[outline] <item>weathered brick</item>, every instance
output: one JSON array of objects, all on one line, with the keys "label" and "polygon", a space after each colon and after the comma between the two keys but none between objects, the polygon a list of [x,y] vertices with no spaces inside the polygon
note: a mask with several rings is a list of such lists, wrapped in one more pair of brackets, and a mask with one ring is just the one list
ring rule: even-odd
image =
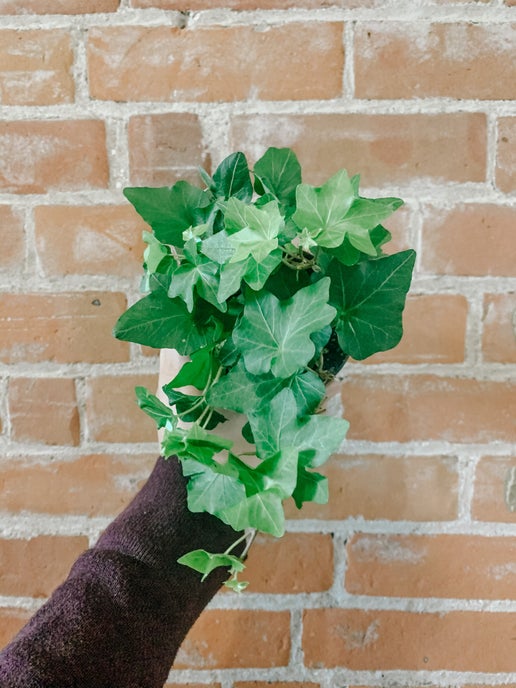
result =
[{"label": "weathered brick", "polygon": [[3,105],[47,105],[72,102],[74,97],[74,84],[71,72],[73,57],[69,31],[53,29],[48,31],[40,30],[8,30],[0,31],[0,100]]},{"label": "weathered brick", "polygon": [[320,684],[311,682],[294,682],[288,681],[284,682],[268,681],[240,681],[234,683],[234,688],[320,688]]},{"label": "weathered brick", "polygon": [[514,258],[514,224],[516,220],[516,208],[491,204],[461,204],[449,209],[426,208],[424,213],[423,240],[421,255],[422,272],[442,274],[480,276],[490,275],[505,276],[516,276],[516,262]]},{"label": "weathered brick", "polygon": [[49,536],[45,535],[26,539],[0,539],[0,594],[5,595],[40,597],[47,597],[59,583],[63,581],[76,558],[88,547],[88,538],[81,536]]},{"label": "weathered brick", "polygon": [[348,375],[341,386],[345,417],[350,421],[349,439],[362,439],[372,441],[396,441],[401,442],[435,440],[445,440],[453,442],[471,442],[514,441],[516,432],[514,420],[516,416],[516,383],[450,378],[427,375],[402,376],[398,375]]},{"label": "weathered brick", "polygon": [[504,192],[509,193],[516,191],[516,117],[503,117],[498,119],[498,135],[497,148],[496,171],[496,183],[499,189]]},{"label": "weathered brick", "polygon": [[492,457],[483,457],[479,462],[476,468],[474,493],[472,505],[472,515],[475,520],[499,522],[509,522],[516,523],[516,510],[511,510],[507,503],[508,493],[514,494],[516,487],[516,461],[515,457],[494,456]]},{"label": "weathered brick", "polygon": [[329,483],[329,501],[327,505],[308,503],[299,511],[292,502],[288,503],[286,511],[289,518],[316,518],[342,520],[351,517],[362,517],[368,520],[385,519],[390,520],[433,521],[452,520],[457,517],[457,498],[458,480],[456,460],[451,458],[412,456],[405,457],[365,455],[355,456],[334,456],[318,471],[326,475]]},{"label": "weathered brick", "polygon": [[104,375],[87,380],[87,391],[86,412],[89,431],[92,440],[106,442],[155,442],[158,450],[156,427],[155,423],[138,408],[134,391],[135,386],[144,385],[152,391],[156,390],[157,376],[145,375]]},{"label": "weathered brick", "polygon": [[467,300],[461,295],[442,295],[414,295],[408,297],[403,317],[403,337],[399,345],[388,351],[376,354],[366,360],[365,363],[376,363],[397,362],[410,364],[431,363],[452,363],[464,361],[466,326],[468,307]]},{"label": "weathered brick", "polygon": [[30,617],[32,613],[16,608],[0,608],[0,646],[2,648],[12,640],[16,634],[26,623]]},{"label": "weathered brick", "polygon": [[331,535],[300,533],[288,533],[280,540],[260,535],[256,538],[250,550],[245,572],[242,577],[250,582],[249,591],[256,592],[294,594],[305,592],[317,592],[329,589],[333,582],[333,547]]},{"label": "weathered brick", "polygon": [[121,0],[0,0],[0,14],[8,15],[31,14],[82,14],[104,12],[113,12],[117,10]]},{"label": "weathered brick", "polygon": [[347,168],[350,174],[360,173],[365,186],[388,186],[410,183],[417,180],[442,184],[447,181],[464,182],[486,180],[486,118],[480,113],[454,113],[450,114],[372,115],[354,114],[280,115],[263,114],[234,116],[231,123],[230,138],[230,149],[246,151],[252,160],[257,160],[269,146],[292,147],[297,153],[301,161],[305,182],[322,183],[340,168]]},{"label": "weathered brick", "polygon": [[181,178],[196,184],[200,183],[197,166],[210,167],[209,157],[204,153],[201,126],[197,115],[186,113],[164,113],[166,114],[136,116],[131,118],[129,124],[129,143],[131,183],[135,185],[162,186],[171,185]]},{"label": "weathered brick", "polygon": [[50,120],[48,121],[22,121],[0,122],[0,191],[14,193],[44,193],[48,191],[74,191],[86,189],[105,188],[108,184],[109,174],[105,140],[105,127],[103,122],[95,120],[61,121]]},{"label": "weathered brick", "polygon": [[275,612],[256,610],[208,610],[201,615],[188,634],[179,651],[174,664],[174,669],[215,669],[249,667],[269,667],[284,666],[288,665],[290,646],[290,614],[286,612]]},{"label": "weathered brick", "polygon": [[343,62],[342,23],[296,23],[273,27],[261,28],[247,26],[182,29],[166,27],[113,27],[92,29],[89,36],[88,52],[90,90],[94,98],[121,101],[160,101],[183,100],[208,101],[325,99],[337,97],[341,94]]},{"label": "weathered brick", "polygon": [[144,244],[141,239],[142,231],[149,228],[130,205],[118,206],[108,205],[106,206],[40,206],[35,209],[35,228],[36,246],[41,266],[46,276],[57,277],[73,274],[95,275],[104,274],[125,277],[132,277],[141,273],[142,267]]},{"label": "weathered brick", "polygon": [[305,665],[315,668],[344,667],[353,670],[438,670],[492,672],[514,672],[516,668],[513,639],[516,626],[516,614],[484,612],[415,613],[400,611],[371,611],[336,609],[311,609],[304,612],[304,639]]},{"label": "weathered brick", "polygon": [[483,331],[482,346],[484,360],[502,363],[516,363],[516,292],[506,294],[486,294],[484,298],[483,319]]},{"label": "weathered brick", "polygon": [[78,445],[80,440],[80,426],[74,380],[63,378],[16,378],[9,381],[9,403],[12,438],[17,441],[39,442],[51,445]]},{"label": "weathered brick", "polygon": [[0,270],[16,269],[21,271],[23,265],[25,249],[25,240],[23,223],[20,212],[15,208],[5,205],[0,205],[0,235],[3,239],[0,254]]},{"label": "weathered brick", "polygon": [[129,347],[127,343],[117,341],[112,334],[112,328],[117,318],[127,306],[124,294],[100,292],[79,292],[81,293],[4,294],[0,302],[0,361],[10,363],[50,361],[60,363],[89,362],[94,363],[124,361],[129,359]]},{"label": "weathered brick", "polygon": [[131,6],[135,8],[156,8],[181,11],[214,9],[218,8],[231,9],[239,11],[260,9],[264,10],[273,9],[321,9],[327,7],[356,8],[372,8],[381,6],[383,0],[131,0]]},{"label": "weathered brick", "polygon": [[352,594],[380,596],[409,597],[441,597],[467,599],[514,599],[516,595],[516,571],[514,564],[516,557],[516,538],[460,535],[412,535],[370,534],[359,533],[353,536],[347,547],[348,563],[345,578],[345,589]]},{"label": "weathered brick", "polygon": [[[430,23],[418,19],[414,21],[390,22],[359,22],[355,34],[355,93],[358,98],[407,98],[448,97],[456,99],[498,99],[509,100],[516,97],[516,26],[509,23],[477,24],[470,22],[444,23]],[[493,74],[499,75],[494,80]]]}]

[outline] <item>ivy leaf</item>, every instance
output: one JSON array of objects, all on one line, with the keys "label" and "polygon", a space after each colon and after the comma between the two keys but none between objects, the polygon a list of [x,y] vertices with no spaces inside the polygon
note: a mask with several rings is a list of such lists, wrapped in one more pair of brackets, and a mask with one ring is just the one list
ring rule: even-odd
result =
[{"label": "ivy leaf", "polygon": [[137,386],[135,390],[138,406],[150,417],[156,422],[158,430],[165,427],[172,429],[176,426],[177,419],[172,410],[157,397],[149,392],[145,387]]},{"label": "ivy leaf", "polygon": [[219,518],[238,531],[242,530],[248,527],[253,528],[280,538],[284,533],[284,523],[285,519],[281,496],[273,490],[268,490],[264,492],[259,492],[248,497],[232,507],[218,514]]},{"label": "ivy leaf", "polygon": [[[211,571],[219,567],[231,567],[232,571],[237,572],[243,571],[245,567],[244,563],[236,556],[229,554],[218,554],[210,553],[203,549],[198,549],[187,553],[178,559],[178,563],[185,565],[203,574],[201,581],[204,581]],[[237,580],[232,582],[238,583]]]},{"label": "ivy leaf", "polygon": [[227,199],[235,197],[243,201],[251,201],[253,190],[247,162],[245,155],[241,152],[237,152],[224,159],[218,167],[213,176],[213,189],[217,195]]},{"label": "ivy leaf", "polygon": [[[210,466],[214,455],[223,450],[227,450],[231,448],[233,442],[222,437],[214,433],[209,432],[198,425],[194,424],[189,428],[177,428],[172,431],[166,429],[162,443],[163,454],[166,456],[176,455],[181,459],[193,459],[198,462],[201,461]],[[182,461],[183,465],[183,473],[188,476],[188,461]]]},{"label": "ivy leaf", "polygon": [[326,504],[328,501],[328,481],[326,477],[319,473],[306,470],[305,466],[300,466],[299,469],[296,487],[292,495],[298,509],[302,509],[302,503],[310,501],[321,504]]},{"label": "ivy leaf", "polygon": [[295,397],[299,416],[307,415],[315,412],[325,395],[325,388],[324,384],[317,374],[310,370],[307,370],[297,373],[289,379],[288,385]]},{"label": "ivy leaf", "polygon": [[296,447],[299,452],[303,464],[315,467],[325,462],[329,456],[338,449],[346,434],[349,423],[343,419],[320,415],[315,415],[299,420],[296,401],[292,390],[287,388],[282,390],[269,402],[266,413],[261,409],[249,413],[249,420],[255,441],[258,456],[262,458],[268,458],[284,447]]},{"label": "ivy leaf", "polygon": [[266,152],[254,166],[255,177],[263,188],[274,195],[282,205],[290,206],[295,204],[296,188],[301,182],[301,167],[295,154],[291,149],[285,148],[280,149],[271,147]]},{"label": "ivy leaf", "polygon": [[235,250],[229,239],[227,232],[222,230],[209,237],[202,242],[200,251],[211,260],[221,265],[227,263],[234,254]]},{"label": "ivy leaf", "polygon": [[199,296],[203,298],[210,303],[223,312],[227,310],[226,304],[218,300],[219,277],[218,273],[219,269],[217,265],[203,256],[196,255],[192,256],[193,262],[182,262],[173,273],[168,293],[171,298],[181,296],[190,312],[192,312],[194,307],[194,288]]},{"label": "ivy leaf", "polygon": [[160,264],[166,256],[170,254],[170,249],[157,240],[153,233],[146,231],[144,231],[142,235],[143,240],[147,245],[144,251],[144,264],[148,272],[152,273],[156,272]]},{"label": "ivy leaf", "polygon": [[300,368],[307,365],[314,355],[315,347],[310,335],[331,322],[335,315],[335,309],[328,305],[329,278],[323,278],[316,283],[299,290],[290,300],[281,302],[273,295],[267,292],[260,293],[253,299],[247,301],[244,310],[244,314],[233,333],[233,340],[238,350],[242,353],[247,370],[254,375],[272,371],[275,376],[285,378],[293,374]]},{"label": "ivy leaf", "polygon": [[229,241],[234,249],[234,253],[230,260],[232,263],[241,261],[252,255],[257,262],[263,261],[272,251],[278,247],[278,235],[284,223],[276,201],[259,208],[253,205],[247,205],[235,198],[231,198],[228,202],[225,217],[226,228],[229,234]]},{"label": "ivy leaf", "polygon": [[257,261],[253,256],[249,256],[244,277],[245,282],[255,291],[261,290],[264,286],[271,273],[276,269],[281,262],[282,258],[282,252],[279,248],[274,250],[261,261]]},{"label": "ivy leaf", "polygon": [[336,329],[341,349],[357,360],[361,360],[377,352],[389,349],[397,345],[402,335],[402,316],[406,295],[409,288],[416,255],[412,249],[371,261],[363,261],[352,267],[345,267],[335,260],[330,264],[327,274],[331,277],[330,301],[337,309],[339,314]]},{"label": "ivy leaf", "polygon": [[401,198],[383,198],[371,199],[359,197],[354,200],[345,217],[346,223],[346,231],[351,232],[358,230],[370,230],[374,228],[393,213],[397,209],[404,204]]},{"label": "ivy leaf", "polygon": [[217,516],[222,512],[234,506],[246,498],[245,486],[238,480],[238,475],[235,469],[228,464],[219,464],[215,462],[210,466],[193,460],[188,460],[188,471],[189,479],[187,485],[188,510],[196,513],[201,512],[207,512]]},{"label": "ivy leaf", "polygon": [[208,403],[212,406],[235,411],[241,413],[247,413],[258,405],[260,401],[257,392],[257,386],[254,379],[248,374],[241,361],[225,375],[218,380],[215,384],[211,386],[207,394]]},{"label": "ivy leaf", "polygon": [[204,389],[214,368],[214,362],[212,356],[212,351],[206,348],[194,352],[191,356],[191,360],[184,363],[180,371],[167,385],[171,388],[176,388],[191,385],[200,390]]},{"label": "ivy leaf", "polygon": [[201,189],[185,181],[179,181],[172,187],[151,188],[145,187],[125,188],[123,192],[126,197],[132,204],[140,215],[153,229],[156,237],[161,243],[182,247],[184,243],[182,233],[190,227],[205,223],[210,209],[210,195]]},{"label": "ivy leaf", "polygon": [[145,345],[156,348],[175,348],[181,355],[187,355],[214,343],[220,335],[219,329],[213,324],[208,323],[200,324],[193,314],[189,313],[185,305],[179,298],[171,299],[160,289],[149,294],[137,302],[121,315],[114,328],[114,336],[119,339]]},{"label": "ivy leaf", "polygon": [[296,196],[297,207],[292,219],[301,230],[306,228],[318,245],[324,247],[334,247],[340,245],[343,241],[346,229],[344,219],[355,198],[355,192],[346,171],[342,169],[320,188],[305,184],[301,184],[297,187]]},{"label": "ivy leaf", "polygon": [[240,288],[242,279],[247,269],[247,260],[243,260],[235,263],[229,263],[221,268],[219,287],[217,297],[220,302],[224,302],[231,296],[237,292]]}]

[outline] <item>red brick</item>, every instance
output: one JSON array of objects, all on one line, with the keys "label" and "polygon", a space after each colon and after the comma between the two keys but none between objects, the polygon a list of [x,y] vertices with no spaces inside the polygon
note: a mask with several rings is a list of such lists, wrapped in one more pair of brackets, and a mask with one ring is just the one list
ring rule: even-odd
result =
[{"label": "red brick", "polygon": [[24,14],[82,14],[102,12],[113,12],[117,10],[119,6],[120,0],[0,0],[0,14],[11,14],[15,15]]},{"label": "red brick", "polygon": [[35,232],[37,252],[45,275],[59,277],[71,274],[97,275],[102,274],[130,277],[141,274],[143,253],[145,246],[141,239],[142,231],[149,228],[129,205],[119,206],[109,205],[107,206],[43,206],[35,208]]},{"label": "red brick", "polygon": [[504,522],[516,523],[516,509],[510,509],[507,503],[508,493],[514,494],[516,477],[516,459],[512,457],[495,456],[482,458],[477,465],[475,477],[475,486],[472,507],[472,515],[475,520],[483,521]]},{"label": "red brick", "polygon": [[473,442],[514,441],[516,432],[514,421],[516,414],[516,383],[448,378],[429,375],[402,376],[398,375],[348,375],[342,386],[342,395],[344,406],[344,414],[351,424],[347,439],[358,439],[378,442],[393,441],[401,442],[435,440],[455,442]]},{"label": "red brick", "polygon": [[87,379],[87,395],[86,410],[87,420],[90,436],[94,441],[109,442],[156,442],[156,450],[159,451],[158,447],[156,425],[137,405],[134,389],[136,385],[144,385],[152,391],[156,389],[157,376],[145,375],[126,375],[120,376],[106,375]]},{"label": "red brick", "polygon": [[105,128],[103,122],[95,120],[65,121],[39,121],[0,122],[0,190],[9,193],[44,193],[48,191],[73,191],[108,187],[109,173],[105,142]]},{"label": "red brick", "polygon": [[408,297],[403,317],[403,337],[399,345],[388,351],[380,353],[366,359],[365,363],[380,363],[395,362],[411,364],[432,363],[455,363],[464,361],[466,326],[468,307],[467,301],[462,295],[414,295]]},{"label": "red brick", "polygon": [[486,294],[484,298],[483,321],[483,335],[482,344],[484,360],[502,363],[516,363],[516,292],[505,294]]},{"label": "red brick", "polygon": [[156,455],[85,455],[77,457],[58,456],[12,457],[4,460],[0,466],[0,510],[7,512],[27,511],[35,513],[84,515],[89,517],[114,516],[126,506],[149,474],[156,459]]},{"label": "red brick", "polygon": [[[428,23],[418,19],[412,22],[359,22],[355,34],[355,93],[358,98],[407,98],[450,97],[456,99],[498,99],[509,100],[516,97],[516,35],[515,26],[508,23],[494,24],[476,24],[472,22],[442,23]],[[499,75],[494,80],[493,74]]]},{"label": "red brick", "polygon": [[0,539],[0,595],[7,595],[41,597],[48,597],[56,586],[64,580],[73,562],[88,546],[88,539],[84,537],[49,536],[45,535],[25,540],[21,539]]},{"label": "red brick", "polygon": [[336,609],[312,609],[304,612],[304,639],[305,663],[309,668],[344,667],[351,670],[419,670],[423,671],[442,670],[482,672],[516,672],[516,658],[514,652],[514,637],[516,629],[516,614],[483,612],[415,613],[399,611],[371,611]]},{"label": "red brick", "polygon": [[498,134],[497,149],[496,172],[496,183],[499,189],[504,192],[509,193],[516,191],[516,117],[503,117],[498,119]]},{"label": "red brick", "polygon": [[21,272],[23,265],[25,249],[25,243],[24,228],[21,213],[15,208],[5,205],[0,205],[0,235],[3,239],[0,255],[0,270],[16,269]]},{"label": "red brick", "polygon": [[347,547],[348,563],[345,579],[346,590],[352,594],[363,595],[405,597],[424,597],[472,599],[514,599],[516,595],[516,538],[455,535],[400,535],[359,533],[352,538]]},{"label": "red brick", "polygon": [[39,442],[51,445],[78,445],[80,440],[80,428],[74,380],[63,378],[19,378],[9,380],[9,402],[12,438],[17,441]]},{"label": "red brick", "polygon": [[209,158],[205,153],[203,147],[202,132],[198,116],[187,113],[164,113],[166,114],[136,116],[131,118],[129,124],[129,146],[131,183],[135,185],[150,186],[170,186],[180,179],[186,179],[196,184],[200,184],[197,166],[210,167]]},{"label": "red brick", "polygon": [[240,11],[262,9],[262,10],[277,9],[321,9],[326,7],[353,8],[372,8],[382,6],[382,0],[207,0],[131,0],[131,6],[135,8],[157,8],[170,10],[187,11],[203,10],[220,8]]},{"label": "red brick", "polygon": [[422,271],[440,274],[482,276],[488,275],[507,276],[516,276],[516,262],[514,258],[514,224],[516,220],[516,208],[491,204],[461,204],[449,209],[426,208],[423,229],[423,245],[421,253]]},{"label": "red brick", "polygon": [[329,489],[329,501],[327,505],[306,504],[299,511],[292,502],[286,504],[288,518],[315,518],[341,520],[351,517],[372,520],[442,521],[455,519],[457,515],[457,496],[458,480],[456,460],[449,458],[413,456],[405,457],[365,455],[355,456],[334,456],[319,471],[328,477]]},{"label": "red brick", "polygon": [[47,105],[72,102],[74,97],[74,84],[71,72],[73,57],[70,36],[67,30],[52,29],[48,31],[38,30],[8,30],[0,31],[0,97],[3,105]]},{"label": "red brick", "polygon": [[304,180],[310,183],[322,183],[339,168],[347,168],[350,174],[360,173],[365,186],[392,186],[417,180],[442,184],[447,181],[464,182],[486,180],[486,121],[484,115],[475,113],[380,115],[350,114],[280,115],[241,115],[232,117],[230,136],[231,150],[243,150],[254,160],[258,159],[269,146],[291,146],[297,153],[303,168]]},{"label": "red brick", "polygon": [[295,23],[264,28],[243,26],[184,29],[165,27],[116,27],[92,29],[88,40],[90,94],[95,98],[122,101],[170,101],[183,100],[206,101],[327,99],[341,95],[343,65],[342,24],[312,23],[305,24]]},{"label": "red brick", "polygon": [[82,292],[78,293],[20,294],[4,294],[0,302],[0,361],[7,363],[33,363],[45,361],[60,363],[90,362],[95,363],[125,361],[129,360],[129,347],[127,343],[117,341],[112,334],[112,327],[127,305],[123,294],[103,292]]},{"label": "red brick", "polygon": [[2,648],[10,642],[21,628],[26,624],[32,614],[31,612],[26,611],[16,608],[0,608],[0,647]]},{"label": "red brick", "polygon": [[174,669],[216,669],[250,667],[262,668],[267,667],[286,666],[289,660],[290,644],[290,614],[286,612],[275,612],[256,610],[208,610],[203,613],[194,625],[181,646],[174,664]]},{"label": "red brick", "polygon": [[280,539],[258,535],[251,548],[242,579],[249,581],[249,591],[254,592],[293,594],[305,592],[317,592],[329,589],[333,582],[333,545],[331,535],[299,533],[288,533]]}]

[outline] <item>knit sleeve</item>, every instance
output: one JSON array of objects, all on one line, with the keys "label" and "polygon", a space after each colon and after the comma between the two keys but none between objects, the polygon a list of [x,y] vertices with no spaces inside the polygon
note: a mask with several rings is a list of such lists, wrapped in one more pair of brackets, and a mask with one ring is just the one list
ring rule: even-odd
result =
[{"label": "knit sleeve", "polygon": [[198,573],[177,563],[178,557],[193,549],[201,548],[218,552],[223,551],[241,535],[208,514],[192,514],[186,505],[186,483],[178,460],[160,458],[147,482],[128,507],[110,525],[93,548],[84,553],[74,564],[67,579],[6,648],[0,654],[0,685],[4,688],[145,688],[162,688],[184,636],[228,575],[225,569],[215,569],[203,583]]}]

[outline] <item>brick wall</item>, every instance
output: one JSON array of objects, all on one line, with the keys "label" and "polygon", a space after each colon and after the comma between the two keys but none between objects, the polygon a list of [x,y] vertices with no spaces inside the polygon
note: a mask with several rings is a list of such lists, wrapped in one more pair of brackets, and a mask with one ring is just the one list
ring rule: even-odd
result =
[{"label": "brick wall", "polygon": [[429,686],[516,685],[516,514],[505,507],[504,494],[516,481],[516,347],[511,325],[516,303],[516,8],[515,0],[324,0],[0,0],[0,426],[0,644],[5,643],[66,573],[72,561],[126,503],[149,471],[157,451],[153,426],[133,403],[134,384],[156,384],[156,353],[113,340],[110,329],[119,313],[137,297],[142,224],[120,194],[125,185],[162,185],[194,176],[197,163],[209,167],[237,148],[255,160],[269,144],[295,148],[309,182],[319,182],[341,167],[360,173],[369,195],[401,195],[408,203],[391,221],[395,248],[418,248],[417,272],[405,316],[405,339],[398,349],[346,367],[341,391],[345,415],[351,422],[349,441],[325,469],[331,480],[331,504],[289,513],[288,534],[281,543],[259,537],[249,560],[250,593],[221,593],[191,632],[170,675],[170,686],[233,688],[342,688],[346,686]]}]

